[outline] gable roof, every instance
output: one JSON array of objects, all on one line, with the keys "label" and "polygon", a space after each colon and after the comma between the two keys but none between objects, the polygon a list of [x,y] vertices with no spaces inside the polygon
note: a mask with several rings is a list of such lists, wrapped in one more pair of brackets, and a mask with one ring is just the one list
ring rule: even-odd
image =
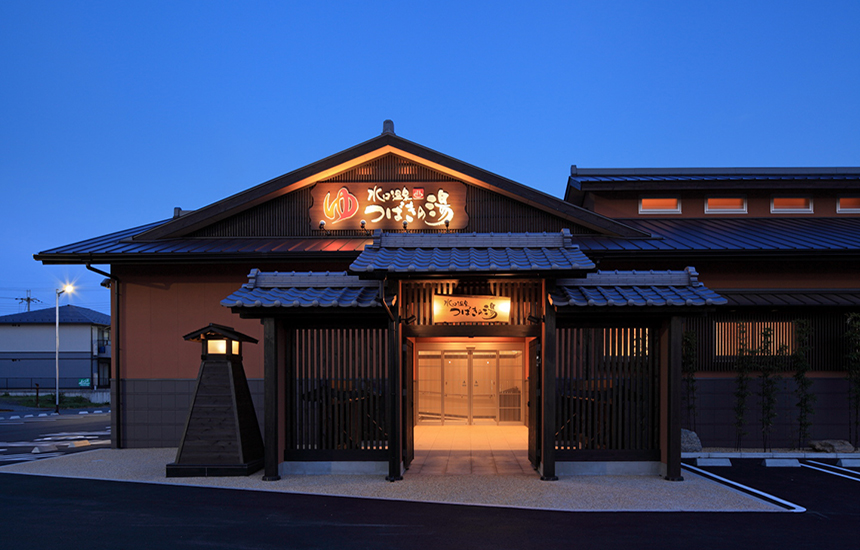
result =
[{"label": "gable roof", "polygon": [[290,192],[300,189],[387,154],[393,154],[440,172],[471,185],[487,189],[584,226],[607,235],[631,237],[647,237],[647,234],[606,217],[448,156],[400,137],[390,131],[384,131],[381,135],[357,145],[182,216],[173,219],[134,236],[133,240],[152,240],[184,237],[206,226]]},{"label": "gable roof", "polygon": [[506,273],[526,274],[549,273],[559,274],[581,272],[596,269],[595,264],[573,243],[571,234],[566,230],[558,233],[435,233],[431,234],[379,233],[374,240],[349,267],[351,271],[360,274],[382,276],[394,275],[407,276],[417,275],[486,274],[492,275]]},{"label": "gable roof", "polygon": [[[110,326],[111,322],[110,316],[90,309],[71,305],[66,305],[59,308],[59,322],[62,324],[84,324]],[[56,308],[45,308],[37,310],[2,316],[0,316],[0,324],[55,324],[56,320]]]}]

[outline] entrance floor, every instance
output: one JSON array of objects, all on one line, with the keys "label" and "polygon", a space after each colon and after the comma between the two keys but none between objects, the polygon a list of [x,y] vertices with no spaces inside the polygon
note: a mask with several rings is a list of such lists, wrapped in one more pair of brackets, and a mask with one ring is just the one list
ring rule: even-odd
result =
[{"label": "entrance floor", "polygon": [[434,426],[420,425],[414,427],[415,457],[405,476],[426,475],[465,475],[469,474],[494,475],[534,474],[534,470],[528,460],[527,452],[528,430],[527,426],[487,426],[483,425],[461,426]]}]

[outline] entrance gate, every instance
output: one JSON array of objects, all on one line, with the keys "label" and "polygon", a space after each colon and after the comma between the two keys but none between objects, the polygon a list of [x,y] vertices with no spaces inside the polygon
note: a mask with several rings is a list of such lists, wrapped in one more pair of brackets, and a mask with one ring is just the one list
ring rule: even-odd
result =
[{"label": "entrance gate", "polygon": [[524,424],[524,354],[521,343],[497,343],[463,344],[418,344],[417,361],[417,403],[415,418],[417,424],[477,425]]}]

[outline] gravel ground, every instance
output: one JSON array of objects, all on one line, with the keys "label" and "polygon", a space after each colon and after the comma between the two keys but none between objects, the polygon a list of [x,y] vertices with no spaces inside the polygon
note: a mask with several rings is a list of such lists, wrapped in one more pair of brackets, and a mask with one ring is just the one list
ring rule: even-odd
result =
[{"label": "gravel ground", "polygon": [[402,481],[391,483],[376,475],[343,475],[287,476],[276,482],[262,482],[262,472],[246,477],[192,478],[165,478],[165,465],[175,459],[176,449],[103,449],[0,467],[0,473],[10,473],[210,487],[366,498],[570,511],[784,511],[777,507],[686,471],[684,482],[668,482],[659,477],[641,476],[562,476],[558,482],[543,482],[535,475],[412,475],[406,474]]}]

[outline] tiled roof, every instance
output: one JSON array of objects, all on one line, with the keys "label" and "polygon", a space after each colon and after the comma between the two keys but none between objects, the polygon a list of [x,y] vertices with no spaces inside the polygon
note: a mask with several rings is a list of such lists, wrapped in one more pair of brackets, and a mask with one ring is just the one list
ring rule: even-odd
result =
[{"label": "tiled roof", "polygon": [[246,308],[335,307],[375,307],[381,305],[378,282],[361,280],[344,272],[293,272],[289,273],[265,272],[254,269],[249,275],[249,282],[220,302],[222,306],[234,308]]},{"label": "tiled roof", "polygon": [[402,273],[474,273],[574,271],[595,269],[594,263],[573,244],[570,233],[566,230],[558,233],[447,233],[425,234],[385,233],[376,235],[374,242],[364,250],[350,267],[351,272],[362,273],[375,272]]},{"label": "tiled roof", "polygon": [[[66,305],[59,308],[59,320],[61,324],[86,324],[110,326],[111,322],[110,316],[90,309],[71,305]],[[0,316],[0,324],[55,324],[57,311],[54,307],[8,315]]]},{"label": "tiled roof", "polygon": [[574,306],[706,306],[727,304],[727,300],[704,286],[697,278],[697,272],[689,267],[682,271],[613,271],[590,273],[584,278],[559,280],[556,290],[552,294],[553,302],[557,307]]},{"label": "tiled roof", "polygon": [[730,306],[784,307],[788,306],[821,307],[860,307],[860,292],[855,289],[762,289],[760,290],[720,290],[719,293],[726,298]]}]

